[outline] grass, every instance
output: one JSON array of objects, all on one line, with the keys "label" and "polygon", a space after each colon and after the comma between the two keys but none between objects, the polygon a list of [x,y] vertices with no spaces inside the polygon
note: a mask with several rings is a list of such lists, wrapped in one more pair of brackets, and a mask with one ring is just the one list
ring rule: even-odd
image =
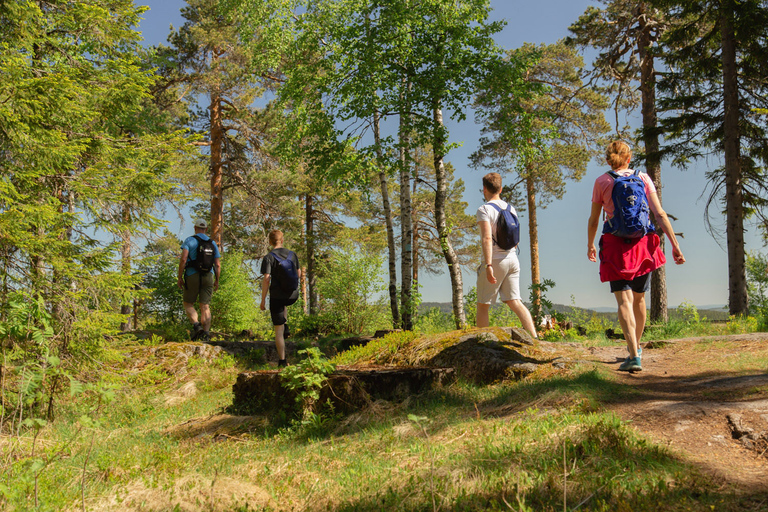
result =
[{"label": "grass", "polygon": [[[136,355],[112,358],[113,364],[83,371],[91,378],[99,377],[115,389],[115,400],[95,413],[96,399],[92,394],[63,400],[57,420],[42,429],[31,457],[32,436],[0,439],[5,500],[0,500],[2,510],[83,510],[97,510],[188,511],[303,510],[375,511],[574,510],[607,511],[759,510],[763,497],[737,494],[719,486],[676,455],[645,439],[605,408],[604,404],[632,398],[639,391],[615,380],[613,374],[585,365],[564,376],[487,386],[460,382],[399,404],[375,403],[367,410],[344,418],[318,418],[318,424],[299,424],[277,431],[261,418],[236,418],[222,413],[231,402],[231,386],[242,363],[228,356],[208,361],[194,357],[170,374],[164,361],[151,358],[134,368]],[[750,372],[768,362],[768,353],[739,354],[738,347],[713,340],[694,346],[705,365],[721,356],[730,371]],[[407,334],[394,334],[370,348],[359,348],[335,362],[368,357],[409,341]],[[198,392],[186,398],[177,394],[193,382]],[[38,504],[34,505],[36,473]],[[96,421],[83,423],[84,414]]]}]

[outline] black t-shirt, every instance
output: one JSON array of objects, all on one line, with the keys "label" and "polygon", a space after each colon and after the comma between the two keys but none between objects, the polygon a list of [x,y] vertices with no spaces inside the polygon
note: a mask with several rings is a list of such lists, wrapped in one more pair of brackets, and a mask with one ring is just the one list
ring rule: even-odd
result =
[{"label": "black t-shirt", "polygon": [[[282,290],[273,275],[283,270],[281,269],[275,270],[280,265],[270,251],[262,260],[261,269],[261,274],[265,275],[269,274],[273,276],[270,283],[270,296],[274,299],[294,299],[298,297],[299,293],[298,289],[289,294]],[[298,257],[294,252],[284,248],[279,248],[272,250],[281,258],[290,258],[294,265],[298,274],[300,268]]]}]

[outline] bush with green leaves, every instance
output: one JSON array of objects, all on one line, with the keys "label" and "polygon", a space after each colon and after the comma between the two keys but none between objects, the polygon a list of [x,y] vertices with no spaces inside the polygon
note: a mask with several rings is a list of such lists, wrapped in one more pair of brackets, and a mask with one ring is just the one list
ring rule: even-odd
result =
[{"label": "bush with green leaves", "polygon": [[383,295],[385,286],[381,276],[382,259],[380,255],[372,253],[347,241],[318,264],[318,290],[320,297],[320,326],[331,334],[349,334],[358,335],[392,325]]},{"label": "bush with green leaves", "polygon": [[753,251],[747,254],[746,268],[748,289],[750,301],[749,306],[749,314],[758,318],[758,328],[761,330],[768,330],[768,255]]},{"label": "bush with green leaves", "polygon": [[335,369],[335,365],[325,359],[318,348],[312,347],[298,351],[299,356],[306,356],[297,363],[283,369],[280,373],[284,388],[296,392],[296,399],[305,419],[312,413],[317,413],[314,409],[316,403],[319,398],[319,394],[328,377]]}]

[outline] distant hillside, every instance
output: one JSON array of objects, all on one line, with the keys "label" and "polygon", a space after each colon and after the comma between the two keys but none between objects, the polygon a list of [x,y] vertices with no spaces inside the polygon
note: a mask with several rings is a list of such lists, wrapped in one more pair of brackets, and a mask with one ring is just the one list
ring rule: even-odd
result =
[{"label": "distant hillside", "polygon": [[[586,314],[590,316],[594,313],[601,317],[614,321],[617,321],[617,315],[616,308],[606,307],[601,307],[592,309],[575,307],[559,304],[552,305],[556,311],[567,316],[582,316]],[[697,307],[698,312],[701,319],[715,322],[726,321],[730,318],[726,307],[714,305]],[[452,314],[452,307],[451,303],[445,302],[425,302],[420,304],[418,311],[422,313],[435,308],[446,314]],[[669,317],[672,319],[681,317],[681,314],[677,308],[669,308]],[[497,307],[501,304],[497,303]],[[526,305],[530,306],[527,302]]]}]

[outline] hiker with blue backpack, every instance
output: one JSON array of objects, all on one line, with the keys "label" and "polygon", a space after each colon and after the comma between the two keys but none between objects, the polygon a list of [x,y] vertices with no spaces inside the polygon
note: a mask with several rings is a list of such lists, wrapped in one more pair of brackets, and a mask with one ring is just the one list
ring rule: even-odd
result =
[{"label": "hiker with blue backpack", "polygon": [[477,306],[476,323],[477,327],[489,327],[489,313],[491,304],[495,301],[497,296],[517,315],[526,331],[536,339],[537,334],[531,314],[522,301],[520,290],[520,266],[517,254],[517,246],[519,242],[519,222],[513,207],[501,199],[502,181],[498,173],[493,172],[483,176],[483,196],[486,202],[477,209],[476,217],[480,230],[483,261],[477,272]]},{"label": "hiker with blue backpack", "polygon": [[630,169],[629,165],[632,155],[629,146],[622,141],[613,141],[606,150],[606,160],[612,169],[597,178],[593,188],[591,215],[588,222],[588,260],[597,262],[598,252],[594,244],[602,210],[605,220],[599,244],[599,271],[601,282],[609,282],[611,291],[617,300],[619,321],[626,341],[629,354],[619,367],[621,371],[637,372],[642,370],[642,349],[639,343],[644,329],[647,315],[645,293],[649,290],[652,272],[664,264],[666,259],[660,247],[660,239],[650,218],[651,211],[672,246],[675,264],[684,264],[685,260],[667,215],[662,208],[655,186],[649,175]]},{"label": "hiker with blue backpack", "polygon": [[[191,340],[210,340],[211,317],[210,304],[213,292],[219,288],[220,264],[220,254],[216,243],[206,235],[207,223],[204,219],[197,219],[194,225],[195,235],[186,238],[181,245],[181,252],[178,270],[177,286],[183,291],[183,307],[192,325]],[[199,318],[194,304],[199,299],[200,305],[200,313]]]},{"label": "hiker with blue backpack", "polygon": [[287,307],[295,303],[299,296],[299,283],[301,272],[297,255],[283,246],[284,235],[280,230],[272,230],[268,236],[269,244],[273,249],[262,259],[261,272],[263,276],[262,285],[260,310],[266,310],[266,299],[268,294],[270,298],[269,310],[275,333],[276,348],[278,355],[278,368],[287,366],[285,351],[285,340],[290,334],[287,322]]}]

